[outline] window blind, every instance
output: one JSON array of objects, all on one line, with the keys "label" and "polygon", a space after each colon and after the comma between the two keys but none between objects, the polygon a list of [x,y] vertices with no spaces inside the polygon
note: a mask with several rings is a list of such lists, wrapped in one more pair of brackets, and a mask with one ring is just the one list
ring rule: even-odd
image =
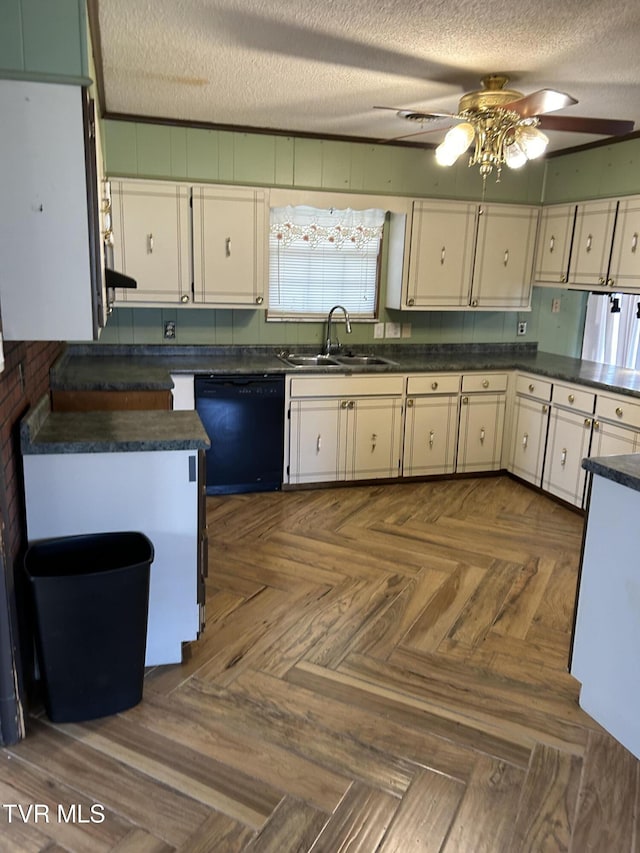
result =
[{"label": "window blind", "polygon": [[385,212],[379,209],[359,210],[317,209],[306,205],[271,209],[269,244],[269,317],[323,319],[334,305],[342,304],[352,317],[375,318],[377,300],[379,257]]}]

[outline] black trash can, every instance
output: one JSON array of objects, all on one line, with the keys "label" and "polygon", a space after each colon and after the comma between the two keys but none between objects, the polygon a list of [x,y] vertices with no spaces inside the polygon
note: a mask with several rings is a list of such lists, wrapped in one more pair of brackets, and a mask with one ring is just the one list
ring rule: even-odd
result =
[{"label": "black trash can", "polygon": [[153,544],[144,534],[136,532],[115,532],[83,535],[44,540],[33,544],[27,550],[24,565],[31,592],[35,630],[35,640],[47,714],[53,722],[74,722],[109,715],[134,706],[142,699],[148,611],[150,570],[154,555]]}]

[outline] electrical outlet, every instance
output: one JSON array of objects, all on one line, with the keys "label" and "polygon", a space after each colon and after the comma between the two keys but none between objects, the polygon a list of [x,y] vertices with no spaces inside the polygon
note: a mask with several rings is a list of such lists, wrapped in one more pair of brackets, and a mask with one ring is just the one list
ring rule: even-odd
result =
[{"label": "electrical outlet", "polygon": [[387,322],[385,325],[385,338],[401,338],[401,324],[393,322]]},{"label": "electrical outlet", "polygon": [[412,329],[410,322],[406,322],[401,324],[401,338],[410,338]]},{"label": "electrical outlet", "polygon": [[164,330],[163,335],[165,339],[175,339],[176,335],[176,321],[164,321]]},{"label": "electrical outlet", "polygon": [[551,313],[560,313],[561,302],[560,298],[553,298],[552,301],[551,309]]},{"label": "electrical outlet", "polygon": [[527,322],[525,321],[520,321],[519,323],[518,321],[517,331],[517,335],[521,336],[526,335],[527,327]]},{"label": "electrical outlet", "polygon": [[385,323],[381,322],[377,322],[374,326],[374,331],[373,335],[374,339],[380,339],[384,338]]}]

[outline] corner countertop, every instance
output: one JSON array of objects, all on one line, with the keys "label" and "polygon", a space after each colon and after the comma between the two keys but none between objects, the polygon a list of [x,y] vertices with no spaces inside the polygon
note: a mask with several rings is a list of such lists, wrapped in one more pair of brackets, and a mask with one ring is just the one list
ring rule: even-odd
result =
[{"label": "corner countertop", "polygon": [[72,412],[51,412],[48,396],[44,396],[34,408],[30,410],[22,421],[20,431],[21,448],[23,455],[150,451],[196,450],[210,447],[210,442],[196,411],[158,411]]},{"label": "corner countertop", "polygon": [[[283,374],[308,373],[309,369],[291,368],[276,357],[281,347],[255,346],[187,346],[99,345],[70,345],[51,373],[52,390],[164,390],[173,388],[172,374]],[[357,346],[358,351],[378,354],[394,360],[396,364],[362,368],[354,367],[315,367],[310,370],[315,374],[393,373],[430,372],[461,372],[473,370],[522,370],[551,378],[627,395],[640,397],[640,372],[604,364],[537,351],[535,344],[495,344],[387,345]],[[314,352],[313,347],[295,347],[296,352]]]},{"label": "corner countertop", "polygon": [[609,457],[592,457],[583,459],[582,467],[587,471],[637,491],[640,491],[640,454],[623,454]]}]

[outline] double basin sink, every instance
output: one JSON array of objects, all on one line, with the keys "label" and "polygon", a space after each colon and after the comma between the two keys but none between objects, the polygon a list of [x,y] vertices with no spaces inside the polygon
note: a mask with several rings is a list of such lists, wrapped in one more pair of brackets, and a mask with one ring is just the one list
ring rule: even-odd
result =
[{"label": "double basin sink", "polygon": [[397,362],[377,355],[345,354],[338,353],[329,355],[321,354],[302,354],[281,352],[277,357],[288,366],[308,368],[313,367],[356,367],[397,366]]}]

